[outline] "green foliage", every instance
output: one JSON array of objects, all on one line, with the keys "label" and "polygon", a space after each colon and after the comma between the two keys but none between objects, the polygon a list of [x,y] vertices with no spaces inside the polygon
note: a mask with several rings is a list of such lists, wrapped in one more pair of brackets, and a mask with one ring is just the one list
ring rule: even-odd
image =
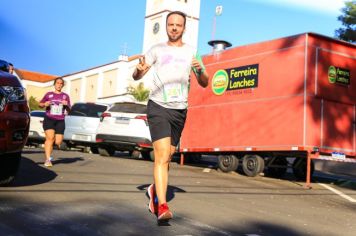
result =
[{"label": "green foliage", "polygon": [[353,43],[355,43],[356,41],[356,0],[350,0],[352,1],[347,1],[345,2],[345,6],[342,10],[343,14],[338,17],[338,20],[342,22],[343,27],[336,30],[335,32],[335,36],[340,39],[343,40]]},{"label": "green foliage", "polygon": [[39,103],[36,99],[35,97],[31,96],[30,95],[29,102],[29,106],[31,111],[36,110],[43,110],[43,109],[39,107]]},{"label": "green foliage", "polygon": [[136,87],[132,86],[131,85],[128,89],[128,93],[132,95],[136,100],[140,102],[147,101],[149,96],[150,91],[144,87],[144,85],[141,81]]}]

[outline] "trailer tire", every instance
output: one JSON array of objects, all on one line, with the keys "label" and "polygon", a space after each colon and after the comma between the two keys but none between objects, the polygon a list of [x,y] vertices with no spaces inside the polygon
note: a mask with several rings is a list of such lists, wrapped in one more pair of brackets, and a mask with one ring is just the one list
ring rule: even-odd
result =
[{"label": "trailer tire", "polygon": [[271,177],[279,178],[283,176],[284,176],[287,171],[288,163],[287,159],[283,157],[277,157],[272,161],[271,165],[276,165],[276,167],[267,167],[266,174]]},{"label": "trailer tire", "polygon": [[[306,180],[307,172],[307,158],[296,158],[293,163],[293,173],[297,180],[305,181]],[[311,160],[310,173],[310,177],[312,177],[313,173],[315,168],[313,160]]]},{"label": "trailer tire", "polygon": [[238,166],[239,162],[238,158],[234,155],[219,155],[218,158],[218,167],[219,167],[221,171],[226,172],[236,171]]},{"label": "trailer tire", "polygon": [[263,172],[264,168],[264,159],[261,157],[257,155],[245,155],[243,158],[242,167],[245,174],[250,177],[254,177]]}]

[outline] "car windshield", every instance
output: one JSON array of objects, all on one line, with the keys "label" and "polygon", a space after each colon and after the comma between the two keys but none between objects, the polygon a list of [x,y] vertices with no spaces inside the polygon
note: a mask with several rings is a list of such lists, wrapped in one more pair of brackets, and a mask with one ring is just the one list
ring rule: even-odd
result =
[{"label": "car windshield", "polygon": [[103,105],[93,104],[87,104],[81,103],[83,104],[74,104],[72,107],[70,112],[69,113],[70,116],[79,116],[92,117],[99,118],[103,112],[107,109],[107,106]]},{"label": "car windshield", "polygon": [[45,112],[43,111],[32,111],[30,114],[31,117],[42,117],[42,119],[45,115]]},{"label": "car windshield", "polygon": [[143,114],[147,113],[147,106],[143,104],[127,103],[116,103],[108,110],[111,112],[117,112],[130,113],[134,113]]}]

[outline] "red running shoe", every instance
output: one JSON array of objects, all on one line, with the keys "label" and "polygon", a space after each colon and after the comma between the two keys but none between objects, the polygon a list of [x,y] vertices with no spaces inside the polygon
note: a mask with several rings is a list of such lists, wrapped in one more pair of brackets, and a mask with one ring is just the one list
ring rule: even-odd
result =
[{"label": "red running shoe", "polygon": [[156,214],[157,216],[158,210],[158,200],[157,198],[154,184],[151,184],[148,188],[147,190],[149,198],[149,210],[152,214]]},{"label": "red running shoe", "polygon": [[158,221],[167,221],[173,218],[173,215],[171,211],[170,211],[168,206],[167,203],[162,203],[164,204],[159,205],[158,210]]}]

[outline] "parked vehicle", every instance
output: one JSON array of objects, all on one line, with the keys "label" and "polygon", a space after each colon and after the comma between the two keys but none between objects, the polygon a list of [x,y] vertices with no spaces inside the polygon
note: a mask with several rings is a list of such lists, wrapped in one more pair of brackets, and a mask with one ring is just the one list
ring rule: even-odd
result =
[{"label": "parked vehicle", "polygon": [[105,156],[110,156],[114,155],[115,151],[129,151],[134,157],[138,157],[140,153],[144,159],[149,159],[153,158],[151,153],[152,149],[151,137],[147,121],[147,105],[142,103],[120,102],[121,103],[116,103],[103,113],[96,137],[96,140],[99,146],[99,154]]},{"label": "parked vehicle", "polygon": [[[312,33],[307,33],[288,37],[234,48],[210,54],[202,58],[211,77],[209,88],[203,89],[198,86],[196,80],[192,80],[190,89],[189,104],[186,125],[182,135],[180,149],[184,156],[207,154],[217,156],[220,169],[227,172],[236,170],[240,162],[246,176],[255,176],[264,171],[269,175],[279,177],[286,173],[287,167],[291,167],[297,179],[305,179],[308,187],[313,171],[313,158],[319,159],[355,162],[356,147],[355,143],[356,131],[355,127],[356,119],[356,83],[351,82],[355,80],[356,68],[356,45]],[[293,157],[293,164],[289,165],[289,157]]]},{"label": "parked vehicle", "polygon": [[6,185],[12,182],[16,174],[20,164],[22,150],[26,142],[28,136],[30,120],[29,109],[26,98],[25,91],[18,78],[8,73],[9,69],[9,65],[6,61],[0,60],[0,185]]},{"label": "parked vehicle", "polygon": [[107,110],[108,106],[107,104],[92,103],[75,103],[72,107],[70,112],[65,118],[65,124],[66,126],[64,134],[64,140],[65,144],[69,147],[81,147],[85,148],[88,147],[94,153],[98,153],[96,138],[97,131],[101,116],[104,111]]},{"label": "parked vehicle", "polygon": [[45,140],[45,134],[43,128],[43,122],[45,115],[45,111],[39,110],[34,110],[36,111],[31,111],[30,114],[31,119],[30,122],[30,129],[27,141],[27,145],[33,145],[38,146],[39,144],[43,144]]}]

